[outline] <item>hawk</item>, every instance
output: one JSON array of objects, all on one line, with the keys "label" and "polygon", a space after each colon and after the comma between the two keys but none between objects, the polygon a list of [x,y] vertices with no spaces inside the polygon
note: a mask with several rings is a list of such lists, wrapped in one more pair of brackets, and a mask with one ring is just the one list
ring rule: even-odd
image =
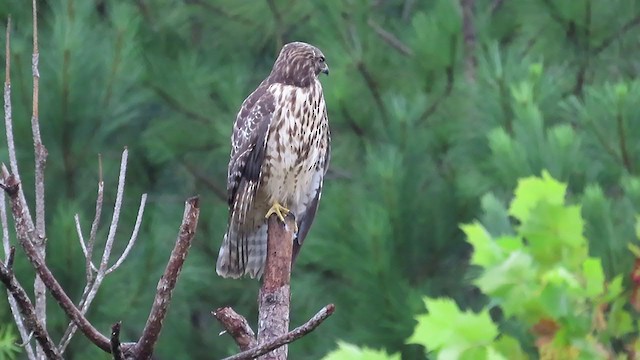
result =
[{"label": "hawk", "polygon": [[318,78],[321,73],[328,74],[329,70],[324,54],[317,48],[304,42],[292,42],[283,46],[268,77],[245,99],[236,118],[231,139],[232,145],[227,182],[229,213],[228,225],[217,260],[216,271],[221,277],[238,278],[246,275],[258,279],[263,273],[267,251],[267,218],[274,213],[283,221],[290,212],[294,216],[297,229],[293,246],[293,261],[298,253],[314,218],[321,195],[323,179],[328,167],[330,154],[330,135],[326,107],[321,84]]}]

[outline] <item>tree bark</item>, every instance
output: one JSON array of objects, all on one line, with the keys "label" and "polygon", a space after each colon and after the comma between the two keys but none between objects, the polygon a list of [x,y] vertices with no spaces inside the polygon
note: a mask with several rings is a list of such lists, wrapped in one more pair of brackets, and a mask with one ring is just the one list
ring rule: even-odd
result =
[{"label": "tree bark", "polygon": [[[258,345],[263,344],[288,333],[289,323],[290,293],[290,279],[292,260],[293,233],[295,222],[292,216],[286,217],[283,224],[277,217],[272,215],[268,221],[268,248],[263,282],[260,290],[259,301]],[[259,359],[272,360],[287,360],[287,346],[285,345],[264,355]]]}]

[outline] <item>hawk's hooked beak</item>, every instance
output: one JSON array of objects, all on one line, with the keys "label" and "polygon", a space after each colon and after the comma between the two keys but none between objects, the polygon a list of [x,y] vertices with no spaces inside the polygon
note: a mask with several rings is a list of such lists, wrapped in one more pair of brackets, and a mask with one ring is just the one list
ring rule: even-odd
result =
[{"label": "hawk's hooked beak", "polygon": [[329,75],[329,68],[327,64],[325,62],[324,65],[322,69],[321,68],[321,72],[327,75]]}]

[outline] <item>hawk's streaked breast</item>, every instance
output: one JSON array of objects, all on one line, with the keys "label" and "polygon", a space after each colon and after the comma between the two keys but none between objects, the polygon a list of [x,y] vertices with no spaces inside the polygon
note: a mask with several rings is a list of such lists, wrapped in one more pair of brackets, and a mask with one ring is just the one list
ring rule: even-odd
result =
[{"label": "hawk's streaked breast", "polygon": [[321,179],[319,173],[324,174],[324,161],[328,145],[328,125],[325,106],[320,82],[316,81],[310,88],[303,88],[292,86],[272,86],[268,89],[273,93],[276,103],[281,104],[274,117],[275,121],[271,125],[269,132],[261,182],[260,187],[268,199],[269,203],[279,202],[296,214],[305,210],[309,202],[313,197]]}]

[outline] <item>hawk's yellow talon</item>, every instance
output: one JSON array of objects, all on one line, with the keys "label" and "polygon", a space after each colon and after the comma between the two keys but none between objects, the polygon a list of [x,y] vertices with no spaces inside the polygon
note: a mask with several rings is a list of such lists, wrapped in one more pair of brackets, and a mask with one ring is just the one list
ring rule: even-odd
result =
[{"label": "hawk's yellow talon", "polygon": [[[265,218],[269,218],[272,214],[276,214],[280,220],[280,221],[285,222],[285,218],[290,212],[290,210],[286,208],[277,202],[273,204],[273,205],[268,211],[265,216]],[[297,223],[296,226],[297,228]]]}]

